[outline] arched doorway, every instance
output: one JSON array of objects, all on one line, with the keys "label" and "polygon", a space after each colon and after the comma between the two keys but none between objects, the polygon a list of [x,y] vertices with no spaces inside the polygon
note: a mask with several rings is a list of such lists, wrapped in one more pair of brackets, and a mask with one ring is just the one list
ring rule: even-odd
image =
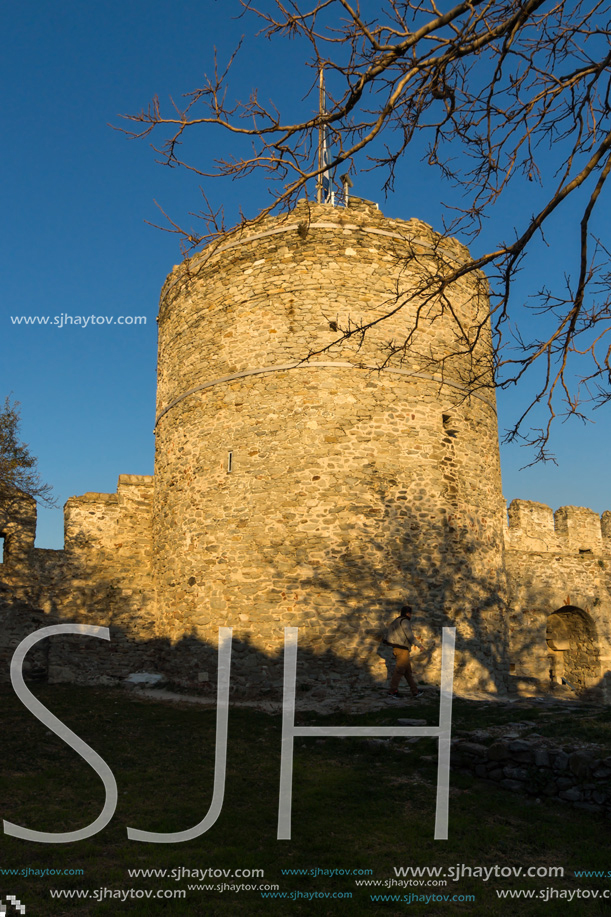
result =
[{"label": "arched doorway", "polygon": [[589,614],[581,609],[574,606],[566,605],[549,615],[547,622],[546,638],[550,664],[550,677],[553,682],[562,683],[563,679],[577,691],[581,692],[597,684],[601,677],[598,643],[595,626]]}]

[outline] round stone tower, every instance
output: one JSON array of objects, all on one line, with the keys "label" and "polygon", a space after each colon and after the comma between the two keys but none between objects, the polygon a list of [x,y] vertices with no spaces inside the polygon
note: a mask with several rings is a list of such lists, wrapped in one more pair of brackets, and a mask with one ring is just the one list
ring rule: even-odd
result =
[{"label": "round stone tower", "polygon": [[[380,632],[405,602],[414,605],[414,629],[428,646],[416,664],[418,673],[434,678],[439,666],[441,626],[457,625],[457,679],[464,684],[501,685],[504,669],[502,532],[505,508],[502,496],[485,277],[472,273],[448,285],[445,278],[470,259],[467,249],[421,222],[385,219],[375,205],[354,198],[346,208],[300,202],[292,212],[234,232],[173,270],[162,291],[160,306],[154,528],[157,586],[162,628],[175,639],[189,636],[214,647],[219,626],[233,626],[242,664],[237,677],[246,685],[273,681],[281,656],[284,626],[299,626],[300,671],[306,681],[322,677],[380,679],[387,673],[377,650]],[[372,324],[366,334],[340,335],[364,322]]]}]

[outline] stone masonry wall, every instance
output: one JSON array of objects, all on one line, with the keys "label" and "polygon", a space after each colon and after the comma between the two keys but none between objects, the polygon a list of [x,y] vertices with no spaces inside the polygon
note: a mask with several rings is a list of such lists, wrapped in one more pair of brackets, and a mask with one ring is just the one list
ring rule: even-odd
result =
[{"label": "stone masonry wall", "polygon": [[[43,626],[65,622],[111,626],[112,645],[90,638],[52,638],[46,651],[47,677],[51,680],[97,680],[104,675],[118,678],[137,663],[138,654],[135,650],[130,657],[130,645],[151,639],[156,634],[156,617],[151,565],[152,476],[120,475],[116,494],[91,493],[68,499],[65,509],[65,547],[61,552],[34,548],[36,513],[34,500],[23,500],[18,513],[14,506],[5,505],[0,514],[0,532],[7,532],[4,561],[0,566],[0,679],[8,678],[8,662],[16,646],[26,634]],[[76,650],[77,665],[70,663],[63,646],[66,642],[87,651]]]},{"label": "stone masonry wall", "polygon": [[[287,217],[273,217],[231,236],[172,272],[162,292],[159,316],[158,407],[156,438],[154,537],[158,600],[168,636],[189,637],[214,649],[218,626],[230,625],[247,650],[243,675],[254,685],[279,678],[284,626],[299,626],[304,675],[322,677],[335,667],[337,677],[386,678],[386,669],[375,652],[382,628],[405,601],[416,605],[415,627],[429,647],[418,665],[433,680],[439,672],[441,626],[455,622],[458,629],[457,680],[498,690],[508,669],[503,645],[504,578],[501,553],[503,517],[494,390],[489,387],[491,359],[484,280],[476,275],[433,295],[440,277],[470,257],[466,249],[417,221],[386,220],[376,207],[358,202],[355,210],[302,203]],[[364,319],[372,321],[401,304],[393,318],[372,328],[365,338],[336,344],[338,328]],[[473,353],[465,356],[456,315],[465,334],[477,339]],[[405,356],[389,355],[388,342],[410,340]]]},{"label": "stone masonry wall", "polygon": [[606,512],[600,517],[590,509],[570,506],[561,507],[555,513],[545,504],[516,500],[509,506],[509,525],[506,531],[505,559],[511,595],[509,652],[514,674],[534,677],[545,681],[550,679],[550,671],[564,677],[579,690],[600,686],[606,690],[611,670],[611,513]]},{"label": "stone masonry wall", "polygon": [[609,784],[611,773],[611,758],[598,748],[590,749],[566,744],[560,745],[535,737],[531,738],[500,739],[488,745],[459,738],[453,739],[451,763],[452,768],[496,783],[510,791],[533,797],[550,798],[593,812],[611,816],[611,795]]}]

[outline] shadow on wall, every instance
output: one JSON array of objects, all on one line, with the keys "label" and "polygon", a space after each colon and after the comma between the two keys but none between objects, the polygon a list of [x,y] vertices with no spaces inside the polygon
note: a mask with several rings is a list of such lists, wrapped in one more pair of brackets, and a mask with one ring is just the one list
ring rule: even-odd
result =
[{"label": "shadow on wall", "polygon": [[[365,496],[355,493],[352,503],[335,516],[339,537],[316,541],[319,560],[308,565],[306,556],[297,573],[270,558],[269,581],[287,590],[298,589],[305,599],[293,620],[286,613],[265,616],[271,621],[265,640],[257,639],[257,608],[235,607],[230,614],[219,615],[218,625],[234,625],[235,641],[234,691],[263,693],[282,685],[282,627],[300,625],[298,674],[304,690],[360,684],[378,689],[386,685],[391,653],[379,648],[383,631],[405,603],[415,606],[414,628],[427,649],[415,655],[414,668],[424,682],[439,683],[442,627],[457,626],[456,680],[463,687],[504,693],[509,670],[505,619],[505,586],[499,541],[500,535],[467,509],[454,517],[446,501],[435,507],[416,480],[413,493],[395,493],[397,482],[386,479]],[[65,622],[110,626],[113,637],[110,645],[85,637],[54,638],[47,652],[46,676],[50,682],[114,683],[134,671],[162,672],[175,682],[192,688],[215,683],[217,622],[210,610],[206,627],[190,628],[178,643],[167,630],[158,630],[150,572],[150,556],[142,549],[142,563],[135,568],[131,531],[101,540],[96,535],[122,510],[118,495],[89,495],[79,498],[72,509],[71,536],[64,552],[29,549],[2,565],[0,588],[0,654],[6,679],[9,657],[25,634],[43,625]],[[144,486],[140,479],[120,480],[121,502]],[[97,529],[89,520],[100,519]],[[35,519],[31,523],[32,545]]]},{"label": "shadow on wall", "polygon": [[[330,686],[351,690],[356,684],[378,690],[386,686],[393,653],[379,643],[386,627],[406,602],[415,608],[413,627],[426,649],[414,655],[414,670],[424,683],[439,684],[442,627],[457,626],[456,681],[460,686],[504,694],[509,670],[505,620],[505,588],[498,545],[483,529],[475,516],[458,521],[443,507],[419,510],[378,488],[375,504],[365,501],[359,515],[358,494],[348,513],[358,519],[359,534],[350,542],[322,544],[325,557],[299,584],[316,614],[315,629],[324,636],[317,647],[309,646],[309,618],[279,621],[274,629],[274,649],[255,646],[256,608],[247,627],[241,622],[238,607],[233,620],[224,615],[218,624],[235,626],[233,691],[244,695],[274,691],[282,685],[282,627],[300,624],[298,676],[302,690],[327,690]],[[24,635],[44,625],[65,622],[110,626],[112,643],[79,636],[54,638],[44,654],[48,681],[111,684],[136,671],[161,672],[174,683],[193,690],[215,687],[217,629],[214,621],[176,642],[154,636],[155,616],[145,608],[150,595],[126,574],[124,580],[110,578],[103,553],[87,549],[81,553],[31,551],[26,565],[15,564],[13,575],[4,578],[4,603],[0,592],[0,654],[4,680],[8,678],[8,659]],[[277,581],[289,582],[291,575],[279,569],[271,572]]]},{"label": "shadow on wall", "polygon": [[11,545],[0,566],[0,681],[8,682],[10,661],[18,644],[27,636],[43,627],[65,623],[102,625],[113,628],[114,638],[110,657],[104,661],[105,669],[98,670],[98,660],[94,651],[90,664],[77,643],[72,653],[74,659],[66,657],[52,641],[45,641],[35,646],[25,659],[24,674],[33,679],[55,682],[87,682],[89,675],[94,684],[114,683],[125,674],[124,667],[142,656],[140,647],[135,655],[131,648],[136,630],[144,640],[153,632],[154,621],[143,618],[141,612],[147,597],[145,591],[137,588],[126,590],[107,576],[103,560],[97,552],[92,552],[86,561],[74,553],[37,549],[16,553]]},{"label": "shadow on wall", "polygon": [[[118,627],[110,625],[110,641],[84,635],[56,635],[42,640],[27,654],[23,668],[25,680],[31,682],[67,683],[113,687],[123,683],[130,673],[161,674],[164,686],[191,694],[216,697],[218,657],[217,646],[188,635],[173,645],[168,639],[135,640],[128,638]],[[296,685],[298,707],[299,699],[332,700],[337,704],[371,692],[384,695],[393,665],[392,650],[378,644],[376,649],[384,663],[377,677],[372,675],[369,667],[339,656],[331,649],[321,654],[299,646]],[[283,696],[283,647],[273,654],[262,653],[248,639],[234,632],[232,643],[230,697],[235,700],[261,699],[280,704]],[[3,600],[0,604],[1,635],[0,648],[0,683],[10,682],[10,662],[16,648],[25,636],[55,623],[68,623],[18,602],[8,605]],[[420,677],[427,654],[417,654],[412,662],[417,681],[427,683]],[[602,689],[611,679],[611,672],[606,672],[583,696],[587,700],[592,688]],[[559,696],[561,700],[575,701],[573,692]]]},{"label": "shadow on wall", "polygon": [[[232,692],[241,696],[275,694],[282,686],[282,627],[300,624],[298,678],[302,691],[328,692],[331,687],[349,692],[356,686],[378,690],[385,688],[393,654],[379,643],[385,628],[405,603],[414,606],[414,630],[425,645],[425,651],[414,655],[414,670],[423,683],[438,684],[441,659],[441,635],[443,626],[457,627],[455,682],[459,687],[504,694],[510,682],[506,587],[498,540],[476,513],[455,516],[444,506],[433,507],[423,500],[424,510],[387,492],[380,483],[373,504],[356,496],[347,511],[359,528],[353,539],[320,544],[323,559],[299,583],[315,616],[300,615],[299,620],[278,620],[265,650],[256,636],[256,607],[247,626],[240,607],[217,623],[235,628]],[[39,551],[24,543],[22,551],[11,552],[0,568],[0,680],[7,681],[10,658],[21,639],[45,625],[70,622],[110,626],[111,643],[81,636],[54,638],[34,650],[28,659],[29,675],[53,682],[113,684],[138,671],[160,672],[184,690],[215,691],[217,627],[213,617],[205,630],[200,627],[178,641],[155,636],[156,620],[150,583],[144,573],[140,582],[134,574],[131,554],[122,569],[120,555],[108,555],[87,543],[70,551]],[[580,690],[601,682],[595,627],[585,613],[568,606],[551,615],[546,644],[544,630],[521,630],[521,654],[549,656],[557,674]],[[293,575],[279,568],[271,572],[276,581],[289,583]],[[33,535],[33,528],[26,519],[20,530]],[[311,645],[309,631],[317,631],[318,646]]]},{"label": "shadow on wall", "polygon": [[[425,645],[425,652],[414,656],[415,665],[426,672],[431,681],[438,682],[441,662],[441,629],[445,626],[456,626],[455,680],[459,685],[502,694],[508,685],[509,661],[507,626],[507,589],[499,545],[485,533],[476,513],[468,519],[451,515],[441,506],[436,512],[429,507],[421,512],[380,492],[378,496],[379,513],[371,519],[369,537],[364,548],[333,553],[332,548],[321,573],[314,573],[306,584],[311,593],[328,592],[334,596],[333,614],[329,616],[330,631],[338,642],[357,631],[372,650],[379,628],[361,630],[363,621],[379,620],[382,629],[404,604],[412,605],[414,612],[412,623],[414,631]],[[531,641],[525,636],[525,648],[529,649],[539,637],[533,634]]]},{"label": "shadow on wall", "polygon": [[[159,673],[172,688],[190,693],[215,696],[218,660],[216,639],[219,631],[211,629],[209,642],[192,633],[175,642],[165,638],[136,637],[111,620],[94,620],[91,614],[81,620],[52,611],[45,612],[4,592],[0,591],[0,684],[9,682],[10,663],[17,646],[26,636],[51,625],[65,623],[96,623],[110,627],[110,641],[83,635],[64,635],[43,639],[27,654],[24,664],[25,681],[110,686],[121,684],[131,672]],[[337,701],[354,696],[354,691],[384,693],[394,666],[392,650],[381,643],[378,632],[368,631],[368,655],[352,654],[336,649],[344,630],[355,626],[354,614],[346,613],[333,625],[333,642],[325,652],[315,652],[306,645],[305,628],[300,628],[297,673],[297,695],[323,701],[332,695]],[[592,624],[581,610],[566,606],[549,616],[548,647],[556,660],[557,683],[565,679],[578,695],[593,697],[611,683],[611,671],[601,675]],[[274,652],[262,652],[235,622],[232,644],[232,670],[230,696],[236,699],[265,698],[278,703],[283,695],[283,646],[280,640]],[[456,622],[459,648],[455,662],[455,684],[461,688],[460,669],[469,666],[470,657],[488,659],[491,680],[504,657],[504,646],[492,647],[488,655],[477,641],[489,636],[483,614],[472,613],[466,623],[462,618]],[[435,666],[441,651],[440,633],[423,614],[413,628],[421,639],[428,642],[423,653],[415,653],[412,662],[417,680],[423,684],[439,684]],[[361,563],[344,597],[347,605],[377,591],[381,603],[385,594],[383,580],[378,580],[378,569],[370,570]],[[442,585],[444,597],[452,594],[453,583],[452,578]],[[342,569],[353,569],[355,558],[342,558]],[[453,626],[451,608],[440,626]],[[566,700],[574,699],[575,693],[560,695]],[[110,585],[102,594],[112,596]],[[422,590],[418,596],[431,600]],[[315,582],[323,590],[324,580]]]},{"label": "shadow on wall", "polygon": [[550,674],[551,681],[557,684],[566,683],[578,692],[583,692],[597,685],[600,680],[601,668],[599,654],[599,643],[594,622],[588,613],[578,607],[567,605],[550,614],[547,620],[546,640],[549,654]]},{"label": "shadow on wall", "polygon": [[[42,640],[27,654],[23,669],[26,681],[111,686],[121,683],[131,672],[159,673],[173,688],[195,694],[216,696],[218,658],[217,643],[208,643],[194,636],[186,636],[176,643],[164,638],[138,640],[127,636],[118,626],[110,624],[110,641],[84,635],[56,635]],[[330,649],[322,653],[314,653],[301,644],[298,651],[297,690],[321,700],[330,693],[349,696],[358,688],[379,691],[386,689],[386,666],[378,680],[371,675],[368,667],[339,657]],[[267,654],[256,648],[249,638],[235,628],[232,643],[231,682],[230,695],[235,698],[267,698],[281,701],[283,684],[283,647],[279,646],[277,652]],[[0,683],[10,682],[10,662],[19,643],[28,635],[53,624],[72,623],[53,614],[48,614],[16,600],[10,603],[0,599]],[[376,649],[390,666],[392,650],[378,645]]]}]

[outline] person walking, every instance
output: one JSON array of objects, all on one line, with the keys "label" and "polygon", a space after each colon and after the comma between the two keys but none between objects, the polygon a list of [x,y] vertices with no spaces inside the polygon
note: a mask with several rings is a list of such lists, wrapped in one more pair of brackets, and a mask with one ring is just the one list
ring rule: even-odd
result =
[{"label": "person walking", "polygon": [[405,677],[410,689],[412,698],[419,698],[425,693],[419,690],[411,670],[410,652],[413,645],[423,650],[423,646],[414,635],[411,625],[412,606],[406,605],[401,608],[400,615],[392,621],[387,630],[384,642],[388,645],[393,647],[393,653],[396,662],[394,672],[391,679],[388,697],[395,699],[399,699],[398,689],[401,678]]}]

